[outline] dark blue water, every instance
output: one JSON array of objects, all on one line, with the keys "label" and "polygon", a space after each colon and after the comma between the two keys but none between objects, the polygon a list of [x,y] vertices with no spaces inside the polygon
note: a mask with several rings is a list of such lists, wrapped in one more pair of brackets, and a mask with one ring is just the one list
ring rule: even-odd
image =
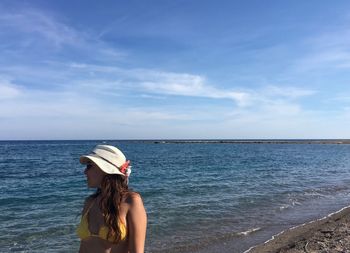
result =
[{"label": "dark blue water", "polygon": [[[148,226],[146,248],[146,252],[214,252],[223,245],[228,245],[227,252],[241,252],[253,244],[266,240],[270,235],[280,230],[338,209],[350,202],[350,145],[284,144],[160,144],[149,142],[125,141],[108,141],[105,143],[118,146],[132,162],[133,170],[130,180],[131,187],[142,194],[148,215]],[[80,155],[88,153],[99,141],[25,141],[21,142],[0,142],[0,252],[77,252],[80,243],[75,233],[84,198],[93,191],[87,189],[83,166],[78,161]],[[249,234],[249,230],[257,230]]]}]

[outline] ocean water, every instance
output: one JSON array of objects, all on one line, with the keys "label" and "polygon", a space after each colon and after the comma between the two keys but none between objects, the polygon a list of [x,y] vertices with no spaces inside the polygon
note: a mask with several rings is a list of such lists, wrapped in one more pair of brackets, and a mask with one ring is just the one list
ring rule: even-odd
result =
[{"label": "ocean water", "polygon": [[[272,235],[284,229],[312,219],[318,218],[350,204],[350,145],[319,144],[265,144],[173,143],[169,144],[139,141],[105,141],[104,143],[119,146],[132,162],[133,170],[130,180],[131,187],[142,194],[148,217],[146,252],[242,252],[254,244],[263,242]],[[75,233],[84,198],[94,191],[87,189],[83,166],[79,164],[79,155],[88,153],[95,146],[103,141],[1,141],[0,149],[0,252],[78,252],[79,240]]]}]

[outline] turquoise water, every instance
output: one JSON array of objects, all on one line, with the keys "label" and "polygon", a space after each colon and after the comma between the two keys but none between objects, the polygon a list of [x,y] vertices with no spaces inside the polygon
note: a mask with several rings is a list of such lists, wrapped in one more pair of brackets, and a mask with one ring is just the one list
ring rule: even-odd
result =
[{"label": "turquoise water", "polygon": [[[338,209],[350,202],[350,145],[284,144],[167,144],[137,141],[106,141],[106,143],[120,147],[132,162],[133,172],[130,181],[131,187],[142,194],[148,215],[148,226],[146,248],[146,252],[214,252],[223,245],[228,245],[225,249],[229,252],[241,252],[254,244],[265,240],[272,234],[280,230],[298,223]],[[84,167],[78,163],[79,155],[88,153],[99,141],[2,141],[0,147],[0,252],[77,252],[80,243],[75,231],[84,198],[93,191],[87,189],[85,177],[83,173]]]}]

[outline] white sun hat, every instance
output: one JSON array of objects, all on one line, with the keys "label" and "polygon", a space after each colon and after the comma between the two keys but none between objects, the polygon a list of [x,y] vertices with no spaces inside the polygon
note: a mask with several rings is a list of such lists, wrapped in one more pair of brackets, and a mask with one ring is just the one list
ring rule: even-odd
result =
[{"label": "white sun hat", "polygon": [[80,164],[86,164],[91,161],[97,165],[101,170],[108,174],[117,174],[129,177],[131,170],[130,161],[126,159],[125,155],[117,148],[113,146],[107,145],[97,145],[93,150],[91,154],[87,155],[80,156]]}]

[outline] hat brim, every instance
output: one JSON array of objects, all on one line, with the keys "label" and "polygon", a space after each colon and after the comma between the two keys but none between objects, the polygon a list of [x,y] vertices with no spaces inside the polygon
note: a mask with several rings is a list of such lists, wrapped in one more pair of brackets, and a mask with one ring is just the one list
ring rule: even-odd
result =
[{"label": "hat brim", "polygon": [[98,156],[94,154],[89,154],[91,155],[85,155],[80,157],[80,163],[83,164],[87,164],[92,161],[94,163],[103,171],[108,174],[117,174],[125,176],[124,174],[120,172],[118,168],[110,163],[102,159]]}]

